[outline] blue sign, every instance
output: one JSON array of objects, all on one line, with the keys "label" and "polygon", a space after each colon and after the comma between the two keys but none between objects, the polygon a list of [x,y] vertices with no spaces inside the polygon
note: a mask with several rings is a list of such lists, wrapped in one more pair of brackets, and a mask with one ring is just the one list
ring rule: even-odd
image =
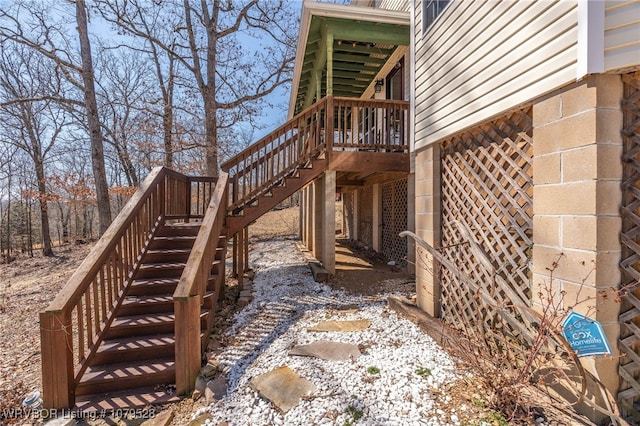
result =
[{"label": "blue sign", "polygon": [[572,311],[565,319],[562,323],[562,333],[565,339],[576,353],[578,357],[598,355],[609,355],[613,353],[602,328],[601,324],[597,321]]}]

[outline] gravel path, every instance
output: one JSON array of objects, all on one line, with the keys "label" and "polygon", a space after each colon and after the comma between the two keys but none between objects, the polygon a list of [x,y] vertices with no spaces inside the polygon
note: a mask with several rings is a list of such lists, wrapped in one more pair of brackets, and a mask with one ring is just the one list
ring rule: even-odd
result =
[{"label": "gravel path", "polygon": [[[208,410],[213,418],[206,423],[216,425],[226,421],[230,425],[415,425],[419,424],[434,425],[460,424],[457,416],[467,409],[464,405],[447,411],[440,408],[448,399],[443,390],[458,377],[452,358],[412,323],[399,317],[386,307],[386,295],[359,297],[336,291],[314,281],[303,258],[291,240],[272,240],[255,244],[250,256],[251,265],[256,272],[253,285],[255,300],[236,315],[234,325],[226,336],[231,342],[217,360],[228,378],[228,392],[224,398],[196,414]],[[249,380],[286,364],[299,375],[315,384],[317,391],[285,414],[280,413],[270,402],[262,398],[249,385]],[[295,345],[306,344],[322,339],[357,344],[363,353],[358,359],[347,361],[329,361],[309,357],[289,356],[287,351]],[[368,319],[372,324],[367,330],[350,332],[309,332],[307,328],[326,320],[351,320]]]}]

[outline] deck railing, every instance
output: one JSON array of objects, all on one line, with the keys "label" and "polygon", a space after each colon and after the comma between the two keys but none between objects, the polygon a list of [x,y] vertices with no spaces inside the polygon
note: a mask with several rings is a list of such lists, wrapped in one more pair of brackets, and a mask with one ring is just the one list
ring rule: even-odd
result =
[{"label": "deck railing", "polygon": [[[217,300],[224,277],[224,255],[221,261],[223,266],[216,271],[215,288],[208,288],[212,267],[220,240],[227,211],[226,207],[228,182],[228,174],[223,172],[219,177],[186,265],[173,296],[175,311],[175,346],[176,388],[178,394],[184,394],[193,389],[196,378],[200,370],[202,353],[201,340],[200,314],[205,294],[209,291],[213,291],[212,304]],[[216,307],[210,305],[209,310]]]},{"label": "deck railing", "polygon": [[408,152],[409,103],[405,101],[377,100],[325,97],[319,102],[306,109],[270,134],[224,163],[221,168],[229,174],[230,196],[229,211],[238,212],[246,205],[250,204],[258,197],[306,162],[323,154],[326,161],[330,163],[332,151],[360,150],[382,152]]},{"label": "deck railing", "polygon": [[166,219],[185,220],[204,217],[205,212],[203,206],[207,207],[214,183],[214,178],[191,178],[163,167],[158,167],[152,171],[51,304],[40,315],[43,392],[44,405],[48,408],[69,408],[75,404],[75,389],[102,340],[105,331],[112,322],[114,313],[120,305],[144,254],[157,229]]}]

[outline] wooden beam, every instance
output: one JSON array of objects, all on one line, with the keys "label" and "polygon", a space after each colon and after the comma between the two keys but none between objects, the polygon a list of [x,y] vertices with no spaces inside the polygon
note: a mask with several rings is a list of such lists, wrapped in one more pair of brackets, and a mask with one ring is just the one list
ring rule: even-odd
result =
[{"label": "wooden beam", "polygon": [[339,171],[364,172],[388,172],[395,171],[408,173],[410,169],[409,158],[409,153],[364,152],[347,152],[333,151],[331,161],[328,167],[329,169]]},{"label": "wooden beam", "polygon": [[382,54],[387,56],[392,54],[395,48],[382,48],[375,46],[365,46],[358,44],[354,47],[351,42],[347,41],[341,43],[341,40],[337,40],[334,46],[334,50],[346,53]]},{"label": "wooden beam", "polygon": [[374,58],[369,56],[361,55],[344,54],[334,53],[333,58],[335,61],[339,61],[351,63],[365,64],[366,63],[381,65],[386,64],[386,59],[378,58]]},{"label": "wooden beam", "polygon": [[[322,31],[321,37],[317,42],[318,50],[315,56],[314,64],[311,73],[311,82],[307,88],[305,99],[302,109],[306,108],[312,104],[314,96],[316,92],[318,81],[321,80],[321,73],[325,66],[327,58],[327,50],[325,47],[327,42],[326,37],[326,31]],[[326,29],[326,25],[322,27]],[[319,95],[316,99],[320,99]]]},{"label": "wooden beam", "polygon": [[392,26],[377,24],[368,23],[359,25],[332,25],[334,38],[340,39],[373,43],[394,45],[397,46],[401,45],[408,46],[410,42],[410,36],[409,27],[404,27]]},{"label": "wooden beam", "polygon": [[360,180],[351,180],[347,178],[338,178],[336,182],[336,185],[340,187],[352,186],[353,187],[361,187],[365,185],[364,181]]},{"label": "wooden beam", "polygon": [[326,63],[327,75],[327,80],[326,87],[327,85],[326,94],[328,96],[333,96],[333,66],[334,62],[333,45],[334,36],[330,29],[327,29],[326,41],[327,57]]},{"label": "wooden beam", "polygon": [[334,69],[338,70],[351,71],[369,73],[375,75],[381,67],[377,66],[373,66],[362,64],[359,65],[352,63],[339,62],[334,64]]}]

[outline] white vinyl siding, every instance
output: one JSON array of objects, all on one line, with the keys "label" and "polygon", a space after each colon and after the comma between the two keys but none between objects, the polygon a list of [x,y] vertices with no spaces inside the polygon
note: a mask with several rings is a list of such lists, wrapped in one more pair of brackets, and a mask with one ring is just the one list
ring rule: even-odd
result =
[{"label": "white vinyl siding", "polygon": [[416,43],[416,90],[415,135],[416,149],[472,126],[569,83],[575,81],[577,49],[577,1],[467,1],[453,0],[425,35],[421,34],[421,8],[418,0],[415,4],[416,21],[414,27]]},{"label": "white vinyl siding", "polygon": [[605,71],[628,68],[629,67],[640,66],[640,1],[631,1],[607,0],[605,4]]},{"label": "white vinyl siding", "polygon": [[378,0],[377,4],[379,8],[383,9],[399,11],[404,11],[409,12],[411,3],[410,0]]}]

